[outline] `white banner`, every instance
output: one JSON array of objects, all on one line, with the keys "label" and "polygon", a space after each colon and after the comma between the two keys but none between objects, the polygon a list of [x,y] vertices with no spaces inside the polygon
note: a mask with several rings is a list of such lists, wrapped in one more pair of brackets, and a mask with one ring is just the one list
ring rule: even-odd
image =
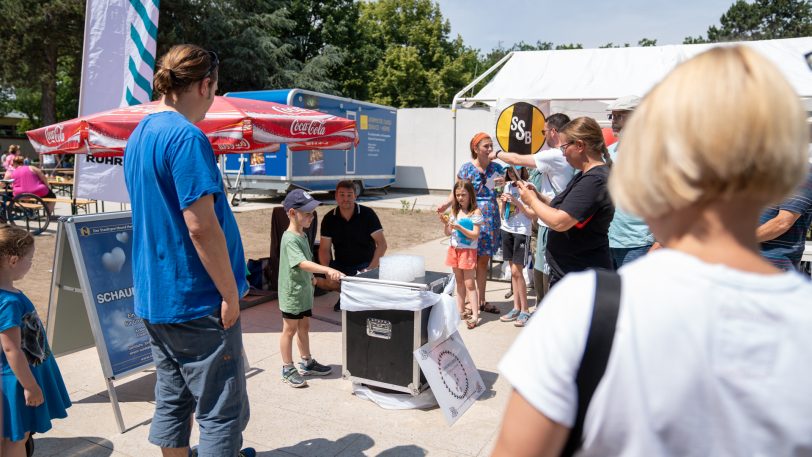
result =
[{"label": "white banner", "polygon": [[440,406],[449,425],[453,425],[473,404],[485,391],[485,385],[459,333],[456,332],[446,339],[429,343],[416,350],[414,354],[425,377]]},{"label": "white banner", "polygon": [[[151,100],[152,80],[155,58],[158,18],[158,0],[87,0],[79,111],[80,117],[119,107],[144,103]],[[121,158],[96,158],[80,155],[76,159],[75,192],[76,197],[119,202],[130,202],[125,185]]]}]

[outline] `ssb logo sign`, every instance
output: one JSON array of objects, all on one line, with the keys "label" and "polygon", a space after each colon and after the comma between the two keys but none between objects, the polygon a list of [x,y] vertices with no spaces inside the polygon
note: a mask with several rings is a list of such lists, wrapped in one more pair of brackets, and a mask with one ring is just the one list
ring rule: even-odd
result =
[{"label": "ssb logo sign", "polygon": [[503,110],[498,117],[496,129],[497,140],[501,148],[506,151],[522,154],[532,154],[540,150],[544,143],[545,139],[543,131],[546,120],[543,114],[539,108],[527,102],[517,102]]}]

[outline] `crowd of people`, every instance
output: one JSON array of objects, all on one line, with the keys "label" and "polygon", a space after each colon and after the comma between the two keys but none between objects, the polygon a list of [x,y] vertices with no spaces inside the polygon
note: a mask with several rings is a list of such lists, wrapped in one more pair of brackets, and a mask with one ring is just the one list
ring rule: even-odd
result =
[{"label": "crowd of people", "polygon": [[[450,245],[445,257],[456,278],[457,309],[470,330],[480,325],[480,312],[501,312],[485,299],[486,273],[498,248],[510,269],[514,306],[499,319],[524,328],[499,366],[513,388],[493,455],[501,456],[562,455],[804,455],[812,453],[812,398],[806,348],[812,347],[812,283],[796,272],[812,215],[812,186],[805,115],[791,87],[771,63],[744,46],[714,48],[680,65],[643,99],[622,96],[608,107],[618,142],[608,149],[600,126],[592,117],[548,116],[544,130],[547,149],[530,156],[495,150],[491,136],[479,132],[470,141],[471,161],[463,165],[448,200],[437,208]],[[124,158],[125,179],[132,205],[135,312],[145,322],[156,367],[155,410],[148,438],[165,456],[254,457],[256,450],[241,445],[250,414],[244,367],[239,300],[248,291],[242,242],[209,141],[196,125],[210,108],[218,86],[219,59],[215,53],[190,44],[172,47],[158,62],[153,82],[161,109],[142,120],[129,139]],[[323,218],[316,262],[307,235],[319,202],[302,189],[288,192],[282,205],[290,222],[280,244],[279,304],[284,322],[280,338],[281,380],[294,388],[306,385],[305,377],[329,375],[331,367],[316,362],[308,339],[315,287],[336,291],[341,278],[375,268],[387,249],[383,228],[374,211],[358,204],[351,182],[340,182],[336,190],[337,207]],[[29,433],[48,431],[52,419],[65,417],[70,401],[32,304],[14,285],[31,267],[33,240],[25,230],[0,226],[0,342],[3,348],[3,456],[22,457]],[[538,306],[531,317],[524,271],[531,262]],[[189,447],[193,416],[201,429],[198,447]],[[294,337],[301,360],[293,363]],[[28,166],[29,180],[39,176]]]}]

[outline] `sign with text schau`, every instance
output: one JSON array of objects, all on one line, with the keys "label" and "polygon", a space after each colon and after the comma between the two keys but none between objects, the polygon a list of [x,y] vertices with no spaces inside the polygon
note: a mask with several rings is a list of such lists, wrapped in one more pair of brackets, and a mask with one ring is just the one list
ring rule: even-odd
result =
[{"label": "sign with text schau", "polygon": [[100,332],[109,361],[111,373],[106,373],[107,376],[116,377],[153,363],[148,335],[142,320],[134,315],[133,280],[131,255],[132,251],[132,221],[127,212],[128,217],[113,219],[81,221],[79,217],[73,226],[78,241],[82,264],[79,269],[86,271],[89,288],[89,293],[96,311]]}]

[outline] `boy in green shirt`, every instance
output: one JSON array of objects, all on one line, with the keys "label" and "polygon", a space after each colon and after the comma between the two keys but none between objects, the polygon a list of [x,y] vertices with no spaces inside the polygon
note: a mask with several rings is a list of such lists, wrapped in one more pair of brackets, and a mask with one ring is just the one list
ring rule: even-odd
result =
[{"label": "boy in green shirt", "polygon": [[[309,329],[312,312],[314,286],[317,282],[312,273],[322,273],[332,280],[338,280],[345,275],[334,269],[326,267],[312,261],[312,253],[304,230],[310,226],[313,220],[313,211],[320,203],[303,190],[295,189],[287,194],[283,206],[290,220],[290,225],[281,238],[278,286],[279,304],[283,317],[283,327],[280,339],[280,351],[283,359],[282,380],[293,387],[303,387],[308,385],[302,376],[308,375],[323,376],[330,374],[333,368],[319,364],[311,355],[309,341]],[[292,353],[292,339],[297,335],[297,344],[302,361],[294,368]]]}]

